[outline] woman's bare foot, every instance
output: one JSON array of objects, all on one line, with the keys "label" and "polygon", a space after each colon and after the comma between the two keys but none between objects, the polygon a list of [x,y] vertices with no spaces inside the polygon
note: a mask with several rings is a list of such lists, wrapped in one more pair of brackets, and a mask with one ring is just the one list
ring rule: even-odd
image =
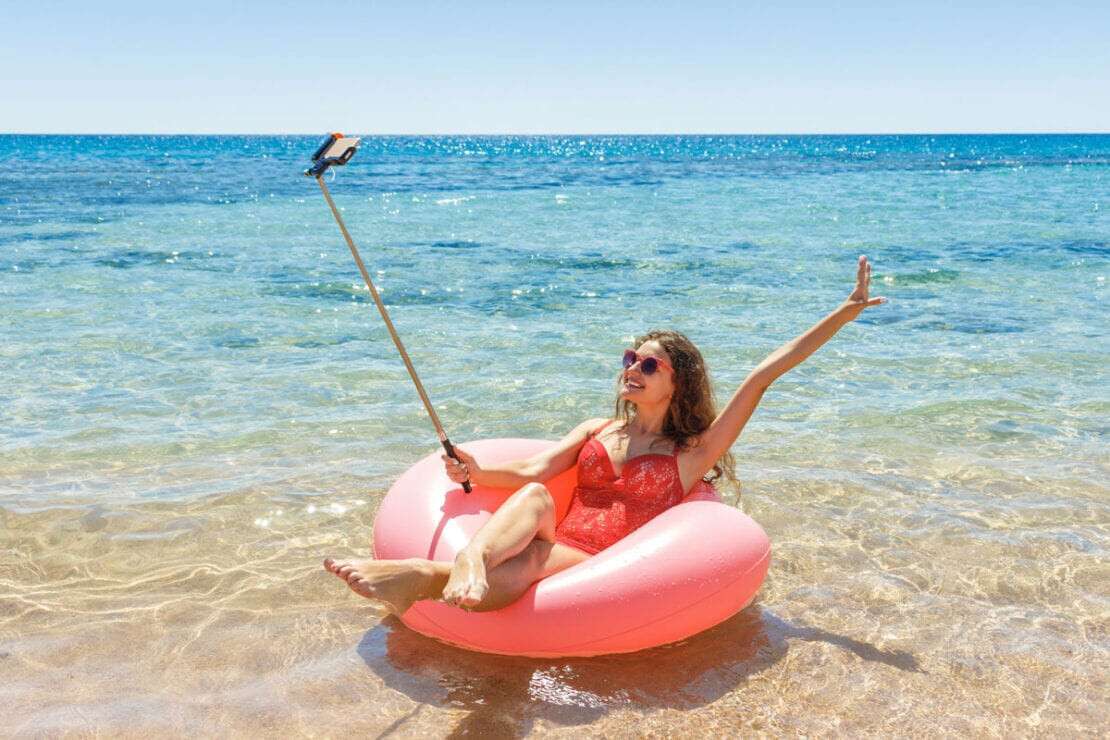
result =
[{"label": "woman's bare foot", "polygon": [[442,601],[464,608],[472,608],[478,605],[486,595],[488,587],[484,560],[481,556],[473,553],[468,548],[464,548],[457,555],[448,580],[443,590]]},{"label": "woman's bare foot", "polygon": [[355,593],[382,603],[398,617],[410,608],[415,601],[439,597],[434,591],[437,578],[437,570],[432,562],[419,559],[395,560],[335,560],[327,557],[324,562],[324,568],[344,580]]}]

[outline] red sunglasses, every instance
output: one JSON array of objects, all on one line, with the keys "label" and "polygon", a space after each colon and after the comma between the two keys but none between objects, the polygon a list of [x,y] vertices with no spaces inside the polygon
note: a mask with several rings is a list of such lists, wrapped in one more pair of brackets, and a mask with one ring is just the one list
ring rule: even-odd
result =
[{"label": "red sunglasses", "polygon": [[623,366],[626,371],[628,369],[639,361],[642,373],[647,376],[653,375],[660,366],[665,367],[673,373],[674,371],[670,364],[664,359],[652,356],[641,356],[632,349],[627,349],[623,356]]}]

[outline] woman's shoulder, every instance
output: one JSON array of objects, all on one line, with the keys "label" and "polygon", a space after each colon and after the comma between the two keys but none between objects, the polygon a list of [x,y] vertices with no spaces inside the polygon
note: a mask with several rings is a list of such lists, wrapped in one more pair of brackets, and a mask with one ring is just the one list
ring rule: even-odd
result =
[{"label": "woman's shoulder", "polygon": [[569,432],[567,439],[575,437],[582,441],[583,436],[587,439],[594,436],[609,425],[612,420],[602,417],[595,417],[583,421]]},{"label": "woman's shoulder", "polygon": [[597,417],[587,420],[584,424],[589,431],[587,436],[595,436],[602,431],[609,427],[613,419],[605,417]]}]

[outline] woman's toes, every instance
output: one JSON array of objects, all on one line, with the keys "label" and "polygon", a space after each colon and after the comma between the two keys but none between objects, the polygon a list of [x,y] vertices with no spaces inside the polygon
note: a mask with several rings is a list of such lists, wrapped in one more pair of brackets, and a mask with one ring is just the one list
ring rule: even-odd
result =
[{"label": "woman's toes", "polygon": [[360,577],[349,579],[348,584],[352,590],[358,594],[368,598],[374,598],[376,594],[374,588],[364,579]]},{"label": "woman's toes", "polygon": [[324,568],[330,572],[333,572],[335,564],[335,561],[331,558],[325,558],[323,562]]},{"label": "woman's toes", "polygon": [[471,585],[461,603],[462,606],[470,608],[477,606],[483,599],[488,588],[483,584],[471,584]]}]

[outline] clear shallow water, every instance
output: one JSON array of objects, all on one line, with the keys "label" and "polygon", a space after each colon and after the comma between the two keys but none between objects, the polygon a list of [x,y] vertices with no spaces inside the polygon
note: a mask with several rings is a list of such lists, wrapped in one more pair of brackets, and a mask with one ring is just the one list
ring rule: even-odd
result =
[{"label": "clear shallow water", "polygon": [[869,311],[771,389],[734,450],[744,487],[740,505],[772,535],[776,557],[757,606],[688,643],[638,655],[588,661],[506,661],[442,648],[389,623],[318,568],[323,555],[367,552],[374,509],[393,478],[436,445],[413,390],[317,188],[298,172],[317,140],[298,137],[0,137],[0,518],[0,715],[20,731],[197,732],[213,719],[241,732],[585,732],[762,730],[766,732],[1044,734],[1106,731],[1108,669],[1108,313],[1104,303],[1110,250],[1110,136],[371,138],[331,187],[451,437],[558,436],[583,418],[610,413],[616,357],[632,335],[655,325],[684,330],[705,352],[722,402],[761,358],[830,311],[850,290],[858,253],[874,261],[873,289],[893,302]]}]

